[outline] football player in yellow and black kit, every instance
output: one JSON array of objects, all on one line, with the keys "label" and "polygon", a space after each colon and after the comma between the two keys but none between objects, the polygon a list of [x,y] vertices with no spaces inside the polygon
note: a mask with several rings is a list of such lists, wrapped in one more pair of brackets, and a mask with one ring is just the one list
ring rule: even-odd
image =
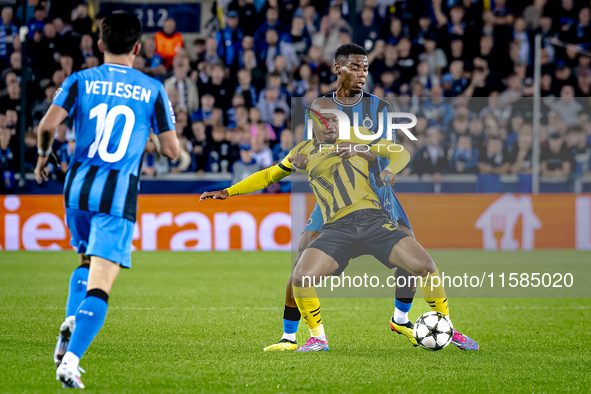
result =
[{"label": "football player in yellow and black kit", "polygon": [[[290,175],[292,169],[308,173],[308,181],[322,209],[325,224],[319,237],[310,244],[299,260],[292,275],[294,296],[299,310],[311,333],[311,338],[297,352],[329,350],[320,314],[320,306],[313,283],[318,283],[327,276],[341,273],[353,258],[367,254],[372,255],[389,268],[398,266],[416,275],[424,277],[436,272],[437,268],[428,254],[415,240],[399,228],[382,209],[378,197],[370,186],[368,162],[357,155],[343,160],[338,149],[351,144],[366,144],[375,155],[391,160],[380,176],[383,182],[387,182],[386,177],[400,172],[410,160],[410,155],[403,147],[381,138],[370,141],[359,140],[351,129],[351,139],[339,140],[338,120],[335,114],[323,113],[326,124],[324,128],[318,124],[314,124],[315,139],[299,143],[281,163],[254,174],[225,190],[203,193],[201,199],[225,199],[229,196],[247,194],[262,189]],[[334,101],[321,97],[312,104],[312,110],[336,109]],[[429,281],[423,281],[423,290],[430,286]],[[444,290],[434,285],[432,293]],[[369,134],[367,130],[359,128],[362,133]]]}]

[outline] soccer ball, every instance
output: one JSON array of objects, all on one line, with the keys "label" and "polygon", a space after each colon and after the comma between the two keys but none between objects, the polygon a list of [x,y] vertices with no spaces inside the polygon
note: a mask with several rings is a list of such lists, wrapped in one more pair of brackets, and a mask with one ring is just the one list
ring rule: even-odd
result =
[{"label": "soccer ball", "polygon": [[436,311],[432,311],[423,314],[415,321],[413,332],[414,337],[419,345],[426,349],[434,351],[440,350],[448,346],[452,339],[454,331],[452,323],[448,317],[442,313]]}]

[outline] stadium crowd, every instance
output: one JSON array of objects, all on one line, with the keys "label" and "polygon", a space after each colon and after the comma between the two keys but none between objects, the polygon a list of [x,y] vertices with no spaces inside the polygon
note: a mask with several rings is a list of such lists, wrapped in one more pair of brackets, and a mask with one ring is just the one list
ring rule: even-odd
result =
[{"label": "stadium crowd", "polygon": [[[315,98],[336,89],[336,76],[332,73],[333,55],[338,46],[354,42],[367,49],[370,66],[366,90],[388,100],[396,110],[411,112],[417,115],[416,142],[398,134],[399,141],[413,154],[411,164],[402,174],[432,174],[434,180],[446,173],[525,174],[532,172],[532,151],[534,34],[543,34],[542,66],[541,175],[551,177],[579,176],[591,173],[591,63],[591,12],[588,2],[573,0],[366,0],[360,12],[350,9],[348,1],[274,0],[235,0],[223,5],[223,18],[214,17],[205,25],[206,35],[189,45],[177,30],[175,20],[167,18],[158,34],[145,36],[141,53],[133,67],[163,81],[176,113],[176,129],[182,143],[181,159],[173,163],[159,154],[153,143],[148,143],[142,169],[143,176],[185,172],[233,173],[236,181],[279,160],[304,136],[304,125],[290,122],[291,97]],[[32,173],[36,159],[36,126],[48,108],[55,92],[70,73],[102,64],[102,57],[97,45],[97,26],[101,15],[92,15],[84,1],[78,0],[2,0],[0,32],[0,169],[3,175],[3,189],[14,188],[14,173],[19,171],[21,153],[25,158],[25,170]],[[63,180],[75,143],[75,135],[69,123],[59,126],[54,144],[53,174],[56,179]],[[22,45],[17,29],[25,23],[28,27],[26,68],[30,76],[24,92],[20,90]],[[26,122],[25,151],[20,153],[18,134],[21,120]],[[29,118],[20,120],[20,98],[27,95]],[[27,1],[26,16],[21,14],[20,1]]]}]

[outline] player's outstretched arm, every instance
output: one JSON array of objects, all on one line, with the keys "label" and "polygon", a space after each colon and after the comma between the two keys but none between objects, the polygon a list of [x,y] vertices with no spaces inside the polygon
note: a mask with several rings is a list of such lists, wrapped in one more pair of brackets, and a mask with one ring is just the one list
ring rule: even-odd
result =
[{"label": "player's outstretched arm", "polygon": [[47,163],[50,154],[56,128],[68,116],[68,112],[63,108],[57,105],[51,105],[48,111],[40,122],[38,129],[38,140],[37,145],[39,154],[36,168],[34,172],[36,180],[39,184],[48,180],[48,173],[45,167]]},{"label": "player's outstretched arm", "polygon": [[176,160],[178,158],[180,151],[179,145],[179,141],[175,130],[170,130],[158,134],[158,141],[160,142],[161,154],[172,160]]},{"label": "player's outstretched arm", "polygon": [[230,196],[247,194],[262,190],[274,183],[290,175],[291,170],[281,164],[278,164],[257,172],[253,174],[236,184],[224,190],[211,192],[204,192],[200,197],[200,201],[208,199],[215,199],[224,200]]}]

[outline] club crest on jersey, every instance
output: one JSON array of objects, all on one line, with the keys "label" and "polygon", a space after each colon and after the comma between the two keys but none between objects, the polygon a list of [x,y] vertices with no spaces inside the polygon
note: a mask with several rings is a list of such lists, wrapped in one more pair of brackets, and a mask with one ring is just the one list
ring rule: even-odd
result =
[{"label": "club crest on jersey", "polygon": [[363,127],[367,128],[369,130],[373,129],[374,123],[372,119],[368,116],[366,114],[366,116],[363,120]]}]

